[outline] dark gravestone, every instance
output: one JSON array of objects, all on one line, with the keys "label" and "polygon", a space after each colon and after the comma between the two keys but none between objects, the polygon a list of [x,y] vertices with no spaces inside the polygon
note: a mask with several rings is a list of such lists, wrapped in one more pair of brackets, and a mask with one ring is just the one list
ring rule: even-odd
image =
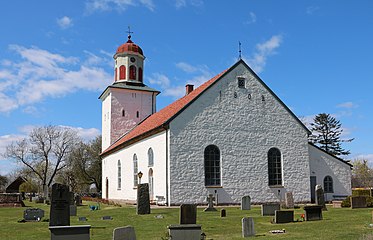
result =
[{"label": "dark gravestone", "polygon": [[322,220],[322,209],[323,207],[319,205],[312,205],[308,206],[304,206],[305,214],[305,220],[307,221],[318,220]]},{"label": "dark gravestone", "polygon": [[69,190],[68,186],[56,183],[52,186],[51,206],[50,207],[50,220],[49,225],[52,226],[69,226],[70,224],[70,217]]},{"label": "dark gravestone", "polygon": [[366,196],[351,196],[351,207],[352,209],[357,208],[365,208],[367,207]]},{"label": "dark gravestone", "polygon": [[315,191],[316,195],[315,204],[323,207],[323,210],[327,210],[325,203],[324,191],[321,186],[322,185],[316,185],[315,187]]},{"label": "dark gravestone", "polygon": [[51,240],[90,240],[90,230],[91,226],[89,225],[77,225],[75,226],[50,226],[49,229],[51,233]]},{"label": "dark gravestone", "polygon": [[294,211],[286,211],[276,210],[275,213],[275,223],[289,223],[294,221]]},{"label": "dark gravestone", "polygon": [[280,204],[278,203],[265,203],[267,204],[262,204],[261,206],[261,210],[262,216],[274,216],[276,210],[280,210]]},{"label": "dark gravestone", "polygon": [[226,217],[226,210],[225,209],[221,209],[221,215],[220,213],[221,217]]},{"label": "dark gravestone", "polygon": [[145,184],[138,184],[137,189],[137,214],[141,215],[142,214],[150,214],[150,202],[149,191],[149,187],[148,183],[143,183]]},{"label": "dark gravestone", "polygon": [[197,214],[197,206],[194,204],[182,204],[180,207],[180,224],[196,224]]},{"label": "dark gravestone", "polygon": [[26,209],[24,212],[24,219],[27,221],[40,221],[44,216],[44,210],[43,210],[39,208],[29,208],[31,209]]},{"label": "dark gravestone", "polygon": [[77,195],[75,197],[75,205],[77,206],[81,206],[82,204],[82,200],[81,196]]}]

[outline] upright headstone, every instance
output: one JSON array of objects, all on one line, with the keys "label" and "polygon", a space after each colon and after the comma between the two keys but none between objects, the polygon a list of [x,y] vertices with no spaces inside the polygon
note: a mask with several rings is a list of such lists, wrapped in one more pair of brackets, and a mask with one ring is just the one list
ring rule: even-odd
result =
[{"label": "upright headstone", "polygon": [[51,205],[50,208],[50,217],[49,226],[69,226],[70,224],[70,217],[69,190],[68,186],[57,183],[55,183],[52,187]]},{"label": "upright headstone", "polygon": [[81,206],[82,204],[82,200],[81,196],[77,195],[75,197],[75,205],[77,206]]},{"label": "upright headstone", "polygon": [[280,210],[280,203],[266,203],[261,205],[261,212],[262,216],[274,216],[276,210]]},{"label": "upright headstone", "polygon": [[289,223],[294,221],[294,211],[288,211],[290,210],[285,211],[277,210],[275,212],[275,223]]},{"label": "upright headstone", "polygon": [[285,195],[285,204],[286,208],[294,208],[294,202],[293,193],[291,192],[286,192]]},{"label": "upright headstone", "polygon": [[24,211],[24,220],[29,221],[40,221],[44,216],[44,210],[43,210],[39,208],[29,208]]},{"label": "upright headstone", "polygon": [[318,205],[308,205],[304,206],[305,214],[305,220],[307,221],[320,220],[324,219],[322,217],[322,206]]},{"label": "upright headstone", "polygon": [[251,208],[251,200],[250,196],[246,195],[248,196],[243,196],[241,199],[241,210],[250,210]]},{"label": "upright headstone", "polygon": [[242,218],[242,235],[245,239],[245,237],[255,236],[254,222],[252,217],[248,217],[246,218]]},{"label": "upright headstone", "polygon": [[322,206],[323,208],[323,210],[327,210],[325,203],[324,191],[323,190],[321,186],[322,185],[316,185],[315,188],[316,197],[315,201],[316,205]]},{"label": "upright headstone", "polygon": [[149,191],[149,187],[148,183],[143,183],[145,184],[138,184],[137,189],[137,214],[141,215],[144,214],[150,214],[150,202]]},{"label": "upright headstone", "polygon": [[226,217],[226,210],[225,209],[221,209],[221,215],[220,213],[221,217]]},{"label": "upright headstone", "polygon": [[204,210],[205,211],[218,211],[216,210],[218,209],[214,208],[213,203],[214,200],[215,202],[215,197],[213,197],[213,194],[209,194],[209,195],[206,199],[208,203],[207,209],[206,207]]},{"label": "upright headstone", "polygon": [[123,227],[119,227],[114,229],[113,232],[113,240],[136,240],[135,230],[133,226],[127,226]]},{"label": "upright headstone", "polygon": [[365,208],[367,207],[366,196],[351,196],[351,200],[350,198],[351,204],[351,208]]},{"label": "upright headstone", "polygon": [[196,224],[197,214],[197,206],[194,204],[182,204],[180,207],[180,224]]}]

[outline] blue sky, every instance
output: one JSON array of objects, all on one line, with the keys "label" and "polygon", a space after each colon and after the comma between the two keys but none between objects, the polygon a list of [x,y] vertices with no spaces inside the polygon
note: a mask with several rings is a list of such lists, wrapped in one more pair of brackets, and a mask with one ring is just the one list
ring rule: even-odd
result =
[{"label": "blue sky", "polygon": [[[242,57],[264,81],[296,115],[309,122],[314,115],[323,112],[331,114],[341,121],[344,131],[343,137],[356,139],[343,147],[352,150],[348,159],[368,159],[373,166],[373,117],[372,104],[373,76],[371,72],[373,61],[373,2],[368,0],[353,1],[341,0],[319,1],[265,0],[230,1],[196,0],[106,0],[28,1],[13,0],[0,2],[0,153],[12,142],[26,136],[33,127],[51,124],[75,128],[84,139],[91,139],[101,132],[101,103],[97,96],[113,81],[113,56],[117,47],[127,40],[127,27],[131,26],[133,41],[141,46],[146,57],[144,72],[144,83],[163,92],[157,97],[157,109],[162,108],[183,95],[185,83],[200,84],[234,64],[238,57],[238,42],[242,42]],[[0,174],[8,173],[17,167],[15,163],[0,157]]]}]

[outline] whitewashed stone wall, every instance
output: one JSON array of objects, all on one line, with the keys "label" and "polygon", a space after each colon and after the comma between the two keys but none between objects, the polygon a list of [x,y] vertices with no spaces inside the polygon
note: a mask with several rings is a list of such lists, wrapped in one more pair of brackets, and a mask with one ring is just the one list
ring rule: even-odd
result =
[{"label": "whitewashed stone wall", "polygon": [[324,178],[327,176],[331,176],[333,180],[333,193],[326,193],[325,196],[327,201],[333,200],[333,195],[351,195],[351,167],[345,163],[342,162],[336,158],[326,153],[314,146],[310,145],[309,146],[310,166],[311,176],[316,176],[316,183],[324,188]]},{"label": "whitewashed stone wall", "polygon": [[[137,196],[137,190],[134,186],[133,155],[136,154],[138,161],[138,171],[142,171],[143,175],[140,183],[148,183],[149,174],[148,157],[148,149],[153,148],[154,158],[153,172],[154,186],[154,197],[158,195],[161,196],[166,196],[166,131],[164,131],[138,142],[128,147],[122,149],[104,158],[102,164],[102,188],[103,198],[106,198],[106,177],[109,181],[109,199],[114,200],[124,200],[135,201]],[[121,160],[121,172],[122,170],[121,178],[122,180],[121,189],[117,189],[118,183],[117,164],[118,160]]]},{"label": "whitewashed stone wall", "polygon": [[103,150],[107,149],[110,145],[110,137],[111,131],[110,133],[111,121],[111,114],[110,116],[111,108],[111,96],[110,91],[104,98],[102,102],[102,150]]},{"label": "whitewashed stone wall", "polygon": [[[308,155],[307,132],[242,63],[238,66],[208,90],[170,123],[170,183],[171,204],[190,203],[204,203],[209,192],[217,195],[219,203],[239,203],[242,196],[250,194],[252,202],[268,202],[282,200],[286,191],[292,191],[296,202],[310,201],[310,175]],[[204,185],[204,149],[212,143],[220,149],[222,183],[220,188],[211,188],[207,189]],[[283,188],[269,188],[268,183],[268,171],[267,156],[268,150],[273,147],[277,148],[282,152],[283,182]],[[238,88],[237,76],[244,76],[246,80],[246,88]]]}]

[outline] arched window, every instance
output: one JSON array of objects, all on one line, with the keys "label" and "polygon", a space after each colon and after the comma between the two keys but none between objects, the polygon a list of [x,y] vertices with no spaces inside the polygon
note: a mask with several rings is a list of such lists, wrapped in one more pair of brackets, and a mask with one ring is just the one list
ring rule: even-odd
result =
[{"label": "arched window", "polygon": [[121,65],[119,69],[120,74],[118,75],[120,75],[120,79],[125,79],[126,77],[126,67],[123,65]]},{"label": "arched window", "polygon": [[138,183],[138,163],[137,156],[138,155],[134,154],[133,159],[133,166],[134,182],[134,187],[137,187]]},{"label": "arched window", "polygon": [[118,160],[117,165],[117,171],[118,169],[117,177],[118,183],[118,187],[117,187],[119,191],[121,188],[121,164],[120,160]]},{"label": "arched window", "polygon": [[276,148],[271,148],[268,152],[268,172],[269,186],[283,185],[282,184],[282,174],[281,151]]},{"label": "arched window", "polygon": [[325,193],[333,193],[333,180],[331,176],[326,176],[324,179],[324,189]]},{"label": "arched window", "polygon": [[218,147],[214,145],[210,145],[205,148],[204,155],[204,161],[205,181],[205,186],[220,186],[221,184],[220,163],[220,152]]},{"label": "arched window", "polygon": [[139,81],[143,82],[141,81],[143,81],[143,71],[141,67],[139,67],[138,73]]},{"label": "arched window", "polygon": [[126,110],[122,109],[122,117],[126,116],[125,115],[125,111]]},{"label": "arched window", "polygon": [[117,77],[117,68],[115,68],[114,73],[114,80],[117,81],[118,80]]},{"label": "arched window", "polygon": [[154,169],[150,168],[148,173],[148,177],[149,189],[150,200],[153,200],[154,196],[154,183],[153,174],[153,170]]},{"label": "arched window", "polygon": [[133,64],[131,67],[130,65],[129,72],[129,79],[132,80],[136,80],[136,68]]},{"label": "arched window", "polygon": [[151,167],[154,165],[154,157],[152,148],[149,148],[148,151],[148,166]]}]

